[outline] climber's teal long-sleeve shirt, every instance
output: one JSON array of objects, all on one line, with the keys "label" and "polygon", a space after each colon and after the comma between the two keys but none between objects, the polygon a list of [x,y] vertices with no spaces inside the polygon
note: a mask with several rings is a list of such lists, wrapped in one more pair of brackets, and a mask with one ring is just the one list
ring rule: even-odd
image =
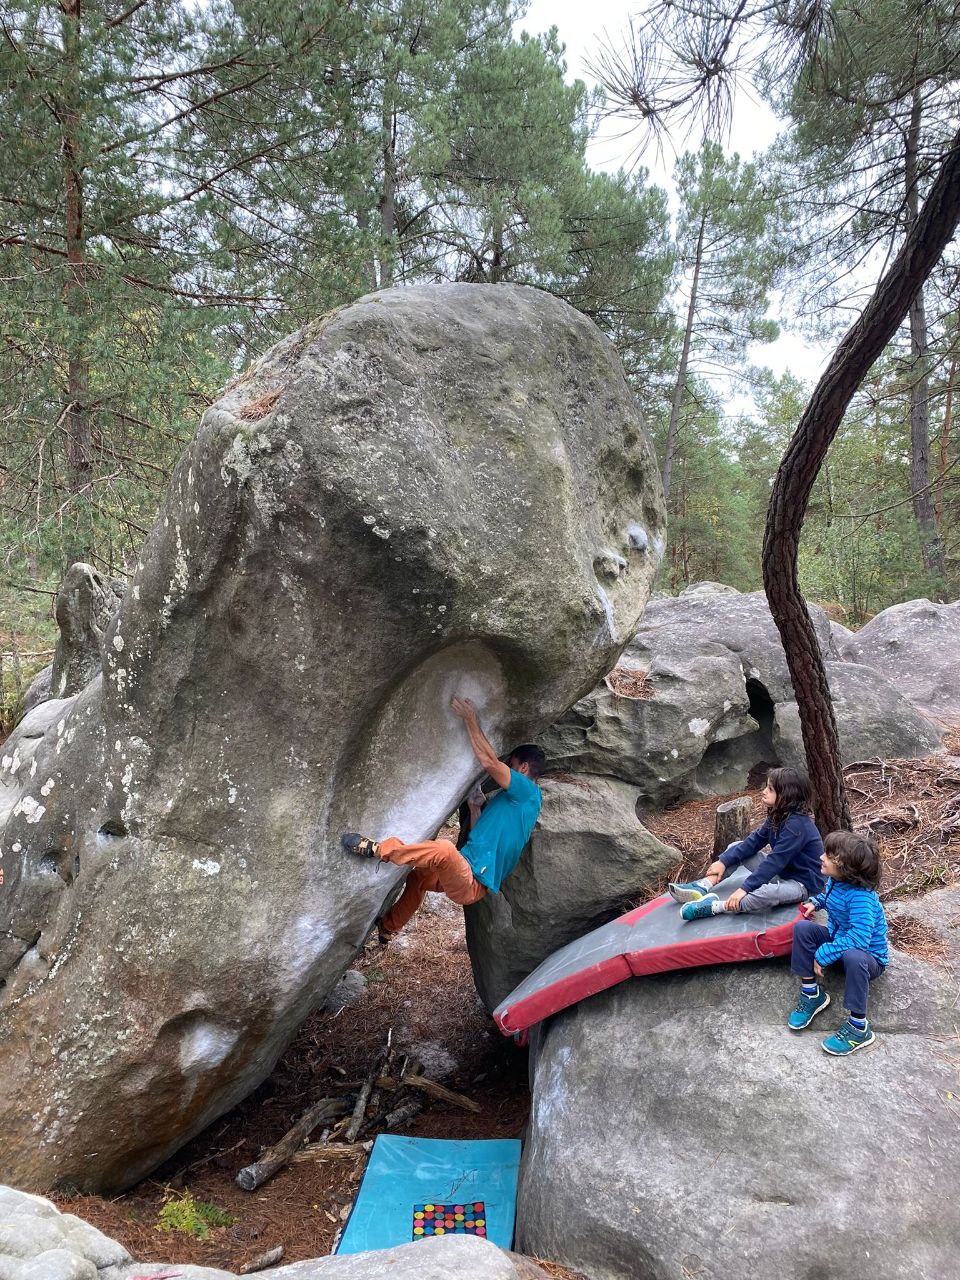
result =
[{"label": "climber's teal long-sleeve shirt", "polygon": [[524,775],[512,770],[509,785],[495,794],[485,805],[461,852],[470,864],[475,878],[493,892],[498,893],[502,883],[513,871],[536,823],[543,798],[539,786]]}]

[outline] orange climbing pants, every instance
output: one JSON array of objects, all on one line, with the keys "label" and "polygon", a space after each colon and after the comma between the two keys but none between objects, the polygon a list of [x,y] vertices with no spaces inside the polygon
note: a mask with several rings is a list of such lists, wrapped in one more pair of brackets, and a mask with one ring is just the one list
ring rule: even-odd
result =
[{"label": "orange climbing pants", "polygon": [[401,896],[380,922],[381,931],[390,935],[402,929],[419,908],[427,891],[442,892],[455,903],[463,906],[478,902],[487,892],[487,888],[475,879],[471,866],[450,840],[441,839],[406,845],[397,838],[389,838],[379,843],[379,857],[396,865],[412,867]]}]

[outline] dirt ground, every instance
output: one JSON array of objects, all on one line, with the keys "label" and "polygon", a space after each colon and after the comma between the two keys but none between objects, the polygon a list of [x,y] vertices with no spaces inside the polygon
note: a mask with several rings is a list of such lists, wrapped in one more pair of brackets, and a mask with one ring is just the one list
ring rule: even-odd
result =
[{"label": "dirt ground", "polygon": [[[400,1049],[412,1045],[424,1063],[423,1072],[482,1106],[479,1115],[433,1100],[402,1133],[415,1136],[455,1139],[520,1137],[529,1108],[526,1053],[502,1036],[484,1011],[475,992],[466,949],[462,910],[431,894],[432,910],[421,911],[398,941],[384,951],[370,949],[356,964],[368,983],[356,1004],[311,1015],[266,1082],[239,1106],[191,1142],[153,1176],[122,1196],[106,1199],[96,1196],[54,1197],[61,1208],[84,1218],[125,1245],[137,1260],[212,1266],[235,1272],[253,1257],[282,1244],[284,1263],[328,1254],[358,1186],[366,1157],[330,1162],[303,1161],[290,1165],[254,1193],[243,1192],[233,1181],[238,1171],[276,1142],[317,1099],[357,1092],[392,1027],[392,1043]],[[166,1197],[187,1190],[196,1200],[215,1205],[233,1219],[232,1225],[213,1229],[205,1242],[179,1232],[160,1232],[155,1228]]]},{"label": "dirt ground", "polygon": [[[480,1005],[470,973],[461,912],[432,894],[425,909],[387,950],[369,949],[357,963],[368,984],[357,1002],[310,1017],[267,1081],[247,1100],[190,1143],[151,1178],[120,1197],[58,1197],[60,1207],[81,1216],[126,1245],[138,1260],[213,1266],[236,1272],[259,1254],[282,1244],[284,1263],[328,1254],[360,1182],[365,1155],[334,1162],[301,1161],[290,1165],[253,1194],[235,1186],[235,1174],[276,1141],[319,1098],[357,1092],[391,1028],[393,1043],[402,1051],[411,1046],[424,1062],[423,1071],[481,1104],[479,1115],[433,1100],[403,1132],[418,1136],[453,1138],[520,1137],[529,1108],[526,1053],[498,1033]],[[954,758],[853,764],[845,771],[855,826],[870,826],[877,836],[884,862],[883,896],[887,901],[960,881],[960,736],[958,732],[947,741]],[[724,797],[710,797],[646,818],[647,826],[684,855],[671,877],[697,875],[710,859],[715,807]],[[166,1199],[186,1192],[228,1214],[232,1224],[213,1228],[208,1240],[156,1229]],[[895,944],[933,960],[940,944],[918,922],[893,922]],[[757,824],[763,814],[758,789],[752,791]],[[565,1280],[573,1274],[551,1263],[550,1274]]]}]

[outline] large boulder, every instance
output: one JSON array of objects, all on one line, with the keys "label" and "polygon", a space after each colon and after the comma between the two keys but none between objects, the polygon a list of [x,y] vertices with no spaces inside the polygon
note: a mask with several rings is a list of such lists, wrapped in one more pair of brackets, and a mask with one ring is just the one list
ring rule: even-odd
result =
[{"label": "large boulder", "polygon": [[542,779],[543,804],[536,828],[518,866],[497,895],[489,895],[466,911],[466,934],[477,990],[490,1011],[553,951],[629,909],[640,898],[648,895],[682,859],[679,851],[655,838],[637,819],[638,788],[618,780],[582,775],[574,777],[546,777]]},{"label": "large boulder", "polygon": [[[643,793],[642,809],[652,810],[695,797],[741,789],[756,766],[798,763],[797,710],[782,644],[763,592],[741,593],[713,584],[696,584],[678,596],[652,599],[638,631],[613,671],[540,738],[553,768],[610,776],[635,784]],[[940,732],[928,718],[916,712],[891,682],[874,670],[848,671],[839,658],[826,613],[814,604],[809,610],[835,695],[843,754],[847,760],[883,754],[892,743],[901,757],[920,757],[939,749]]]},{"label": "large boulder", "polygon": [[[826,669],[840,738],[841,756],[845,763],[872,758],[893,759],[929,756],[941,749],[942,734],[934,722],[870,667],[848,662],[826,662]],[[800,769],[807,768],[798,708],[796,701],[785,701],[775,706],[773,740],[778,763]]]},{"label": "large boulder", "polygon": [[23,716],[42,702],[50,698],[53,666],[50,662],[34,676],[24,696],[23,705]]},{"label": "large boulder", "polygon": [[844,658],[874,667],[919,707],[948,721],[960,722],[960,602],[941,604],[922,599],[893,606],[879,613],[843,644],[841,652]]},{"label": "large boulder", "polygon": [[[0,1280],[140,1280],[176,1276],[184,1280],[235,1280],[234,1274],[219,1269],[178,1264],[174,1271],[166,1264],[137,1264],[124,1247],[74,1215],[62,1213],[48,1200],[0,1185]],[[536,1280],[548,1280],[547,1273],[530,1260],[502,1250],[485,1240],[471,1236],[448,1236],[412,1243],[391,1249],[306,1260],[271,1269],[270,1280],[382,1280]]]},{"label": "large boulder", "polygon": [[402,288],[368,297],[282,341],[210,407],[172,478],[129,588],[104,637],[103,672],[67,702],[42,704],[4,746],[0,767],[0,1176],[29,1188],[130,1186],[265,1079],[303,1017],[332,991],[403,872],[344,857],[337,838],[344,828],[417,840],[436,830],[478,772],[467,737],[448,705],[455,691],[473,698],[498,750],[531,736],[590,688],[635,631],[662,550],[663,504],[654,456],[614,348],[587,319],[548,294],[511,285]]},{"label": "large boulder", "polygon": [[784,962],[723,966],[634,980],[552,1019],[543,1033],[536,1060],[532,1112],[521,1172],[518,1247],[581,1269],[594,1280],[720,1280],[744,1274],[759,1280],[826,1280],[869,1276],[872,1280],[947,1279],[960,1255],[960,1217],[948,1207],[960,1174],[960,1118],[956,1098],[956,979],[948,970],[894,952],[891,970],[873,986],[871,1016],[878,1034],[877,1045],[847,1061],[824,1056],[817,1041],[837,1023],[843,995],[835,978],[827,980],[835,1004],[806,1034],[791,1034],[784,1024],[797,987]]}]

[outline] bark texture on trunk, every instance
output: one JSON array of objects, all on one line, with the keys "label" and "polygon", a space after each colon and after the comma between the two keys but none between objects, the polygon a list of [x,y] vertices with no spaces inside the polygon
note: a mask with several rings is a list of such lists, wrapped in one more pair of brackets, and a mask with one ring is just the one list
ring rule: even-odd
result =
[{"label": "bark texture on trunk", "polygon": [[813,393],[781,462],[773,487],[766,523],[763,551],[764,582],[771,610],[782,640],[799,709],[804,745],[816,798],[818,823],[824,832],[851,825],[842,775],[837,729],[823,660],[797,579],[797,549],[810,492],[848,405],[870,368],[905,318],[912,302],[951,239],[960,218],[960,133],[956,134],[911,232],[858,320],[845,335]]},{"label": "bark texture on trunk", "polygon": [[949,448],[952,429],[953,405],[956,377],[957,363],[954,358],[950,364],[948,372],[943,424],[940,438],[938,484],[935,500],[935,514],[938,530],[942,537],[943,486],[949,463]]},{"label": "bark texture on trunk", "polygon": [[381,125],[382,129],[382,156],[383,170],[381,196],[379,207],[381,227],[381,245],[379,267],[380,287],[385,288],[393,285],[396,225],[396,117],[393,105],[393,83],[385,75]]},{"label": "bark texture on trunk", "polygon": [[[945,575],[944,555],[938,531],[930,485],[929,392],[929,344],[923,292],[921,287],[909,307],[909,323],[911,346],[910,424],[911,444],[910,479],[914,516],[918,532],[924,571],[942,581]],[[905,153],[906,212],[908,234],[916,224],[919,212],[918,173],[918,158],[922,109],[921,94],[914,90]]]},{"label": "bark texture on trunk", "polygon": [[66,561],[89,558],[88,538],[85,533],[82,511],[92,477],[92,440],[88,398],[89,377],[86,326],[88,313],[84,218],[84,196],[80,109],[80,52],[81,0],[64,0],[61,9],[61,30],[64,58],[61,113],[61,167],[63,184],[66,256],[64,299],[68,322],[66,361],[67,369],[66,396],[63,418],[66,441],[67,474],[69,491],[78,500],[73,515],[78,525],[76,535],[68,541]]},{"label": "bark texture on trunk", "polygon": [[673,464],[689,358],[702,261],[706,219],[705,213],[701,219],[695,253],[693,278],[688,306],[680,361],[671,406],[671,410],[665,447],[662,477],[665,501],[669,510],[669,504]]}]

